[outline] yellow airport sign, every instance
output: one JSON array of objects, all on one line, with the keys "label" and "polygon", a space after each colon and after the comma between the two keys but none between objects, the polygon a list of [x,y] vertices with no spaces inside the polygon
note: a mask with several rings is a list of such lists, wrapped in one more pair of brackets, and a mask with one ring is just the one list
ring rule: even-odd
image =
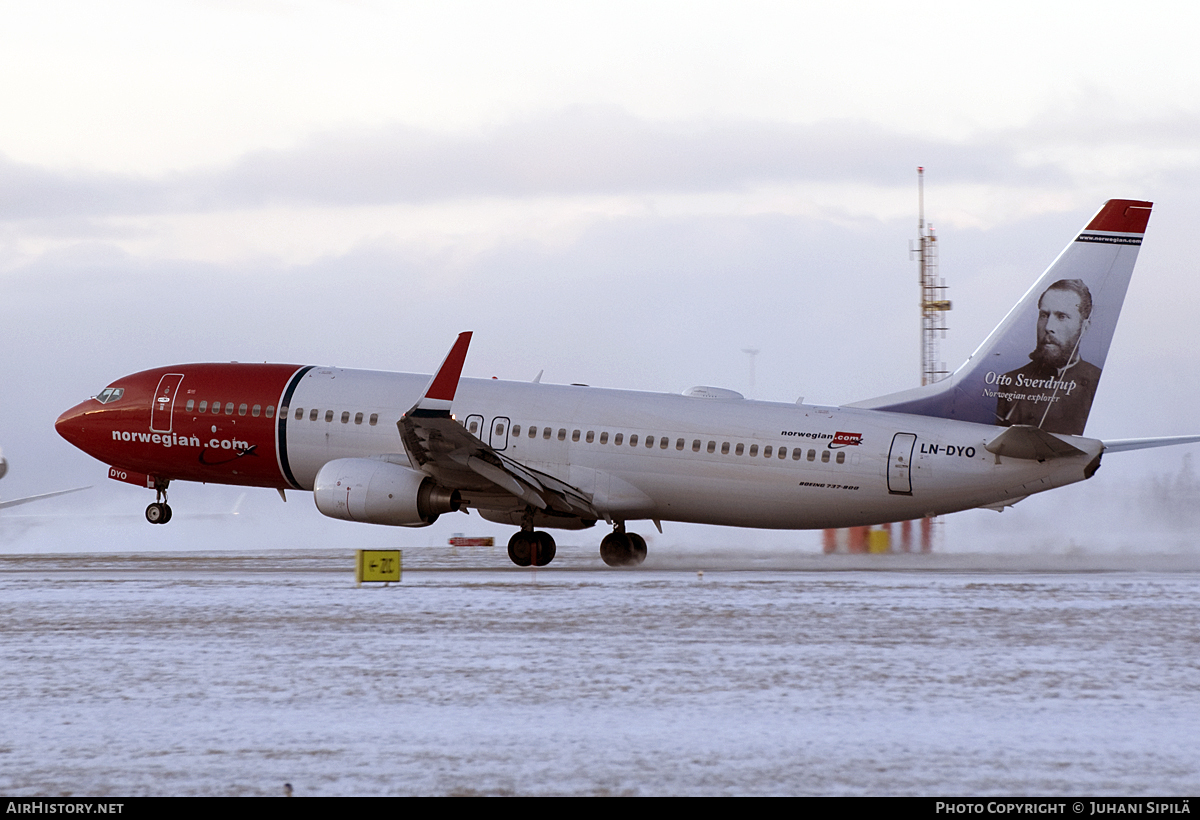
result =
[{"label": "yellow airport sign", "polygon": [[398,550],[356,550],[356,585],[365,582],[399,582],[401,577],[402,553]]}]

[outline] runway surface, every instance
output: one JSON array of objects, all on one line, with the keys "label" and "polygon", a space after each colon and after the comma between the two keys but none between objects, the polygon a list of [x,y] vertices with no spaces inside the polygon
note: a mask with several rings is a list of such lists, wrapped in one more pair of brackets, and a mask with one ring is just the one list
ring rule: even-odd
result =
[{"label": "runway surface", "polygon": [[606,571],[591,551],[563,550],[553,566],[535,572],[509,566],[501,548],[408,550],[400,585],[354,588],[352,551],[0,555],[0,667],[5,671],[0,746],[0,793],[11,795],[280,795],[289,781],[298,796],[364,794],[667,794],[1168,795],[1194,793],[1200,785],[1200,565],[1191,557],[882,556],[760,555],[723,563],[715,553],[676,551],[632,571]]}]

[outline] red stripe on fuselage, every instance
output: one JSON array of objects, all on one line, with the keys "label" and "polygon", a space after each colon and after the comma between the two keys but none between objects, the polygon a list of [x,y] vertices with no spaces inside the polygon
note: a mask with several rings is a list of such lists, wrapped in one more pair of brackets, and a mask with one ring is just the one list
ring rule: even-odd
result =
[{"label": "red stripe on fuselage", "polygon": [[[93,398],[63,413],[55,427],[71,443],[109,465],[151,474],[160,478],[267,487],[290,487],[280,471],[276,448],[279,402],[290,378],[301,368],[295,364],[194,364],[159,368],[125,376],[108,386],[125,390],[120,400],[103,405]],[[163,432],[162,416],[157,414],[151,431],[151,411],[161,382],[166,374],[182,374],[171,410],[169,432]],[[219,412],[213,412],[214,403],[220,406]],[[207,405],[201,413],[201,401]]]}]

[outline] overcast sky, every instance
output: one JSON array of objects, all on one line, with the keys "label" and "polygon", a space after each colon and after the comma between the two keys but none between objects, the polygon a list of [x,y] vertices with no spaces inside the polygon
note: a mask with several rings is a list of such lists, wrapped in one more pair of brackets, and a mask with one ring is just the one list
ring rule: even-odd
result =
[{"label": "overcast sky", "polygon": [[[580,3],[216,2],[4,3],[0,45],[0,300],[7,334],[0,442],[13,467],[2,485],[5,498],[91,482],[99,487],[52,509],[142,512],[150,494],[106,480],[104,468],[53,434],[56,414],[128,372],[181,361],[266,360],[429,372],[461,329],[476,330],[465,375],[570,382],[672,392],[707,383],[774,400],[843,404],[919,383],[916,269],[906,250],[916,230],[916,165],[927,167],[926,210],[940,237],[941,265],[954,305],[942,353],[956,367],[1107,198],[1147,198],[1157,203],[1087,431],[1097,438],[1199,433],[1195,254],[1188,245],[1200,213],[1200,61],[1193,42],[1200,11],[1177,4],[1011,2],[980,9],[957,3]],[[224,509],[241,491],[183,486],[171,494],[177,517],[167,529],[128,522],[130,544],[189,545],[203,527],[180,513]],[[261,489],[246,504],[281,532],[347,533],[323,527],[304,493],[284,507]],[[1097,482],[1180,469],[1182,451],[1108,457]],[[460,515],[431,534],[406,531],[333,536],[422,543],[454,529],[504,532]],[[1017,528],[1057,513],[1050,499],[1035,499],[995,520]],[[746,348],[759,348],[753,389]]]}]

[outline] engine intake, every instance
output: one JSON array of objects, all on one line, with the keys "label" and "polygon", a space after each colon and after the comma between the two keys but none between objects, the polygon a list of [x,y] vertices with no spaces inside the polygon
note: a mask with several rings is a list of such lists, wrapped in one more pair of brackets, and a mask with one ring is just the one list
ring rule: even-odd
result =
[{"label": "engine intake", "polygon": [[406,467],[379,460],[363,458],[335,459],[324,465],[315,477],[314,500],[321,514],[338,519],[385,525],[418,527],[433,524],[441,513],[457,511],[461,508],[460,492],[438,486],[429,476]]}]

